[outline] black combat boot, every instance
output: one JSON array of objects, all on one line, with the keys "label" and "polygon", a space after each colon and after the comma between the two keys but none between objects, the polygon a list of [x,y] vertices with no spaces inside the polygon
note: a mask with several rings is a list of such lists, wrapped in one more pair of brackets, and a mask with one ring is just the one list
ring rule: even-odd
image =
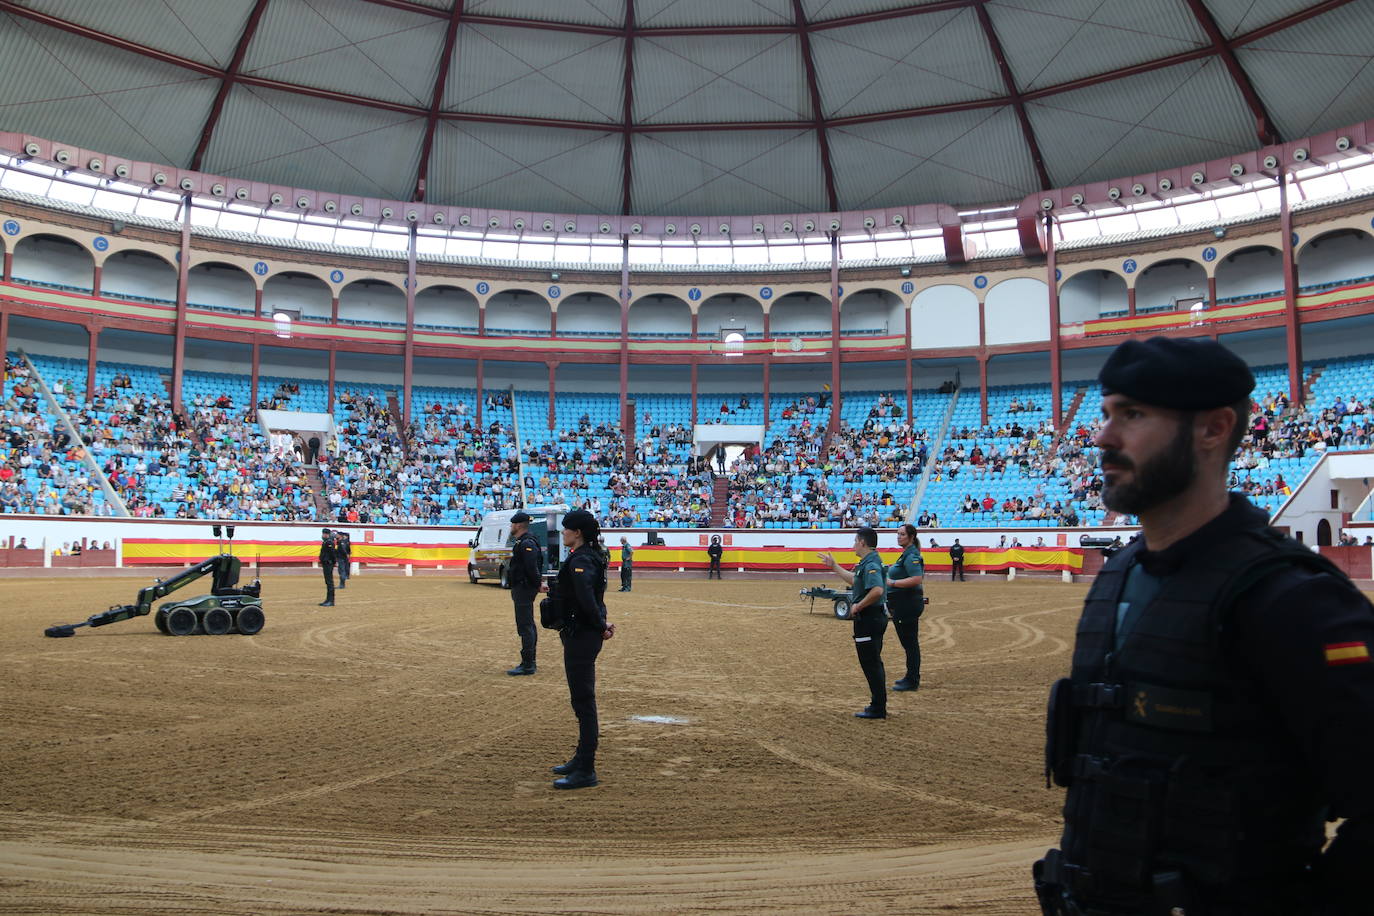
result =
[{"label": "black combat boot", "polygon": [[598,782],[597,774],[591,764],[586,764],[554,781],[553,785],[555,789],[576,789],[597,786]]}]

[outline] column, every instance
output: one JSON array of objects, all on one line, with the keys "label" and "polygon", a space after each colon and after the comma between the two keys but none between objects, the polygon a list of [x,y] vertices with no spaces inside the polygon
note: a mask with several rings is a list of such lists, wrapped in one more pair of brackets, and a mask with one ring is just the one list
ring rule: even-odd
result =
[{"label": "column", "polygon": [[1208,289],[1207,296],[1208,298],[1207,307],[1212,308],[1216,307],[1217,299],[1217,283],[1215,275],[1208,276]]},{"label": "column", "polygon": [[334,408],[336,393],[336,352],[334,343],[331,341],[328,358],[327,400],[328,406],[328,410],[332,415]]},{"label": "column", "polygon": [[[1063,422],[1062,401],[1062,374],[1061,355],[1059,287],[1057,276],[1057,250],[1055,245],[1053,216],[1045,214],[1045,231],[1047,262],[1047,285],[1049,292],[1049,309],[1051,380],[1051,408],[1053,424],[1057,430]],[[1129,292],[1130,313],[1134,314],[1134,287]]]},{"label": "column", "polygon": [[691,413],[691,420],[693,427],[698,424],[698,367],[699,357],[694,354],[692,358],[690,377]]},{"label": "column", "polygon": [[1285,328],[1291,405],[1301,405],[1303,384],[1301,331],[1298,319],[1297,304],[1298,281],[1296,267],[1292,214],[1288,192],[1288,172],[1282,169],[1277,176],[1280,193],[1280,210],[1285,306]]},{"label": "column", "polygon": [[[555,359],[547,362],[549,379],[548,400],[548,410],[547,417],[548,429],[552,431],[556,428],[556,418],[555,411],[556,397],[555,393],[556,381],[556,370],[558,363]],[[623,417],[623,400],[622,402],[622,419]]]},{"label": "column", "polygon": [[831,256],[830,283],[830,294],[832,309],[831,370],[831,383],[832,393],[829,429],[833,431],[837,428],[841,410],[841,359],[839,283],[838,266],[839,250],[838,233],[831,233],[830,238]]},{"label": "column", "polygon": [[12,266],[13,254],[12,250],[5,250],[3,257],[3,282],[8,283],[12,281]]},{"label": "column", "polygon": [[260,287],[255,287],[254,296],[254,314],[255,318],[261,318],[263,314],[263,308],[264,290]]},{"label": "column", "polygon": [[[0,306],[0,359],[3,359],[7,351],[7,345],[9,314],[8,310]],[[0,365],[0,401],[5,400],[5,390],[6,382],[2,364]]]},{"label": "column", "polygon": [[692,308],[690,312],[691,316],[691,338],[695,340],[698,335],[699,319],[699,308]]},{"label": "column", "polygon": [[337,325],[339,317],[339,299],[338,295],[333,295],[331,298],[331,323]]},{"label": "column", "polygon": [[486,307],[485,303],[480,303],[478,307],[478,336],[481,337],[485,336],[485,323]]},{"label": "column", "polygon": [[181,210],[181,229],[178,268],[174,337],[171,402],[174,410],[180,410],[182,403],[182,385],[184,370],[184,358],[190,253],[190,221],[191,197],[187,194],[183,199]]},{"label": "column", "polygon": [[980,426],[987,427],[989,419],[988,369],[989,357],[985,354],[980,354],[978,358],[980,393]]},{"label": "column", "polygon": [[102,278],[103,266],[100,264],[96,264],[93,269],[92,288],[92,296],[97,297],[101,295]]},{"label": "column", "polygon": [[909,302],[905,308],[905,332],[906,344],[904,356],[906,392],[906,420],[914,429],[913,408],[913,351],[911,306]]},{"label": "column", "polygon": [[403,422],[408,423],[411,415],[411,405],[414,351],[414,327],[416,280],[417,227],[413,222],[409,228],[407,263],[405,337],[403,363],[403,393],[402,414]]},{"label": "column", "polygon": [[556,338],[557,334],[557,321],[556,304],[551,302],[550,305],[550,329],[549,333],[551,338]]},{"label": "column", "polygon": [[770,414],[770,389],[771,367],[771,354],[765,354],[762,368],[763,370],[763,406],[764,424],[767,425]]},{"label": "column", "polygon": [[252,345],[250,380],[250,403],[248,407],[249,415],[256,416],[259,394],[261,344],[255,339]]},{"label": "column", "polygon": [[[484,361],[482,357],[477,357],[476,362],[476,402],[475,423],[479,430],[482,426],[483,392],[484,379],[483,377],[484,367]],[[480,315],[482,310],[478,310]]]},{"label": "column", "polygon": [[85,398],[88,404],[92,398],[92,392],[96,383],[96,369],[98,357],[98,341],[101,330],[98,325],[93,324],[87,327],[88,333],[88,354]]},{"label": "column", "polygon": [[[620,319],[619,388],[621,423],[622,432],[628,432],[631,428],[628,404],[628,312],[630,305],[629,252],[629,243],[628,236],[622,236],[622,262],[620,291],[619,295],[621,315]],[[627,467],[633,462],[634,450],[634,441],[624,441],[624,454]]]}]

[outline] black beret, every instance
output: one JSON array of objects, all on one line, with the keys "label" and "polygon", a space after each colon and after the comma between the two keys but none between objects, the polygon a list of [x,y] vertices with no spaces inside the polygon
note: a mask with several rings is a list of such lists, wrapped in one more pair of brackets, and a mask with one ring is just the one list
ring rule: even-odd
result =
[{"label": "black beret", "polygon": [[527,513],[523,511],[518,511],[510,519],[511,523],[527,523],[531,521],[531,516]]},{"label": "black beret", "polygon": [[1103,395],[1120,394],[1145,404],[1180,410],[1202,410],[1232,405],[1249,395],[1255,386],[1254,378],[1246,363],[1229,349],[1208,338],[1169,338],[1158,336],[1143,341],[1132,339],[1121,343],[1107,359],[1099,374]]},{"label": "black beret", "polygon": [[564,515],[561,527],[565,529],[579,531],[587,541],[591,541],[600,536],[599,523],[591,512],[584,510],[574,510]]}]

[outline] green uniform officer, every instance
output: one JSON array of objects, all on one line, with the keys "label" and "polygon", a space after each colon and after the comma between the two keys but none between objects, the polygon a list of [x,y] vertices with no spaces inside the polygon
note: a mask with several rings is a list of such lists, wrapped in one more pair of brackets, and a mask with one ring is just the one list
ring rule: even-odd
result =
[{"label": "green uniform officer", "polygon": [[886,719],[886,690],[885,673],[881,655],[883,636],[887,628],[884,569],[877,551],[877,532],[865,526],[856,533],[853,550],[861,560],[851,571],[842,569],[830,553],[819,555],[820,559],[851,586],[851,615],[856,652],[871,693],[871,704],[853,715],[862,719]]},{"label": "green uniform officer", "polygon": [[633,560],[633,549],[626,538],[621,537],[621,561],[620,574],[621,586],[619,591],[628,593],[632,590]]},{"label": "green uniform officer", "polygon": [[897,537],[899,546],[903,548],[902,556],[888,568],[887,603],[893,626],[905,651],[906,665],[904,677],[891,686],[894,691],[916,691],[920,684],[921,653],[919,643],[919,619],[924,609],[925,601],[923,591],[924,563],[915,527],[905,523],[899,528]]}]

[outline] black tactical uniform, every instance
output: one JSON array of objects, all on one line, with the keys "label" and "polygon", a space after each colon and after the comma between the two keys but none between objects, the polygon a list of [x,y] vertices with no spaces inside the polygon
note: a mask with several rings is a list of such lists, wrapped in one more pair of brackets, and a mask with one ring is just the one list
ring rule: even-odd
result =
[{"label": "black tactical uniform", "polygon": [[607,611],[604,602],[607,566],[602,552],[592,543],[586,543],[573,552],[563,563],[558,574],[558,593],[563,603],[565,625],[560,632],[571,705],[578,721],[578,742],[573,758],[554,771],[567,775],[574,782],[557,786],[571,788],[596,784],[595,758],[599,743],[599,727],[595,688],[595,665],[603,644],[607,627]]},{"label": "black tactical uniform", "polygon": [[338,560],[333,533],[328,529],[323,529],[318,559],[326,587],[326,598],[319,606],[333,606],[335,586],[334,579],[334,570]]},{"label": "black tactical uniform", "polygon": [[708,579],[713,577],[718,579],[722,578],[721,573],[721,559],[723,554],[723,550],[718,537],[713,537],[707,551],[710,559],[710,565],[708,573]]},{"label": "black tactical uniform", "polygon": [[339,589],[346,588],[346,584],[351,574],[351,537],[345,532],[335,532],[335,547],[337,558],[337,568],[339,576]]},{"label": "black tactical uniform", "polygon": [[951,580],[965,581],[964,570],[964,561],[965,551],[964,547],[960,545],[956,539],[955,544],[949,548],[948,552],[950,557],[952,566],[951,571]]},{"label": "black tactical uniform", "polygon": [[539,593],[544,565],[544,555],[537,538],[528,530],[513,543],[508,575],[514,607],[515,625],[521,644],[520,664],[506,673],[513,675],[530,675],[536,673],[537,630],[534,617],[534,602]]},{"label": "black tactical uniform", "polygon": [[[892,686],[895,691],[913,691],[918,689],[920,684],[921,653],[919,643],[919,620],[924,610],[924,592],[921,584],[911,588],[900,588],[889,584],[887,592],[887,602],[893,625],[905,653],[906,664],[904,676]],[[924,564],[919,544],[914,540],[905,548],[899,558],[888,570],[889,583],[906,578],[924,576]]]}]

